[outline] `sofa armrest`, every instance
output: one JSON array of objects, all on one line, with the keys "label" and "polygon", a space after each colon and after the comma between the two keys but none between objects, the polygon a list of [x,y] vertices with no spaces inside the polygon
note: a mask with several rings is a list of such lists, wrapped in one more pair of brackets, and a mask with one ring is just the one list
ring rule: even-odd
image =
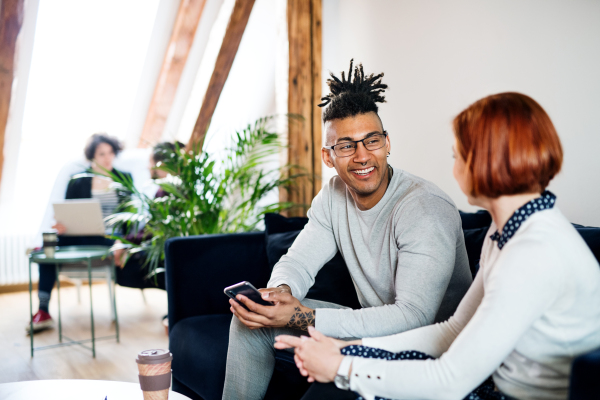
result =
[{"label": "sofa armrest", "polygon": [[266,256],[264,231],[250,233],[207,235],[167,239],[165,251],[166,285],[168,300],[169,328],[170,332],[178,321],[188,317],[211,314],[230,314],[228,298],[223,292],[225,287],[246,280],[258,287],[265,287],[271,273]]}]

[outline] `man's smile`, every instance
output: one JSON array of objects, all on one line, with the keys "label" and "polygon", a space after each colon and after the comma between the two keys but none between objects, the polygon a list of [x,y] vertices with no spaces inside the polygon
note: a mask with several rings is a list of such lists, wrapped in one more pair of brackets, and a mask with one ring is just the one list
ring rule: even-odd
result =
[{"label": "man's smile", "polygon": [[362,178],[366,177],[371,176],[373,172],[375,169],[375,167],[367,167],[369,168],[353,170],[351,171],[354,175]]}]

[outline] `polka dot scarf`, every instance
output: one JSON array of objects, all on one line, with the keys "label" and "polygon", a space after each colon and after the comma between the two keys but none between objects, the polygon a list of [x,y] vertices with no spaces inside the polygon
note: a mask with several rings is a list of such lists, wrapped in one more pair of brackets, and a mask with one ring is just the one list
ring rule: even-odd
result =
[{"label": "polka dot scarf", "polygon": [[[341,349],[341,353],[345,355],[358,357],[391,360],[423,360],[432,359],[434,358],[422,352],[414,351],[405,351],[397,353],[393,353],[385,350],[359,345],[351,345]],[[463,400],[516,400],[495,390],[495,386],[491,377],[490,377],[472,392],[467,395]],[[356,400],[364,400],[363,397],[357,394]],[[375,400],[389,400],[375,396]],[[379,377],[374,376],[374,380]]]},{"label": "polka dot scarf", "polygon": [[553,208],[555,204],[556,196],[549,191],[545,191],[541,196],[532,200],[516,210],[514,214],[510,218],[505,225],[501,234],[497,231],[489,237],[492,240],[498,242],[498,248],[501,249],[505,246],[509,239],[513,237],[519,228],[530,216],[539,211]]}]

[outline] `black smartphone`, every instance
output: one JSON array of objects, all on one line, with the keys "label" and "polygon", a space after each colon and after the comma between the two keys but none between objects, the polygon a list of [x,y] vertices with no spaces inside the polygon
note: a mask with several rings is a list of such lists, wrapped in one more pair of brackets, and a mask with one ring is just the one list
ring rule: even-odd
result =
[{"label": "black smartphone", "polygon": [[250,283],[246,281],[244,281],[225,288],[224,293],[244,307],[246,310],[250,311],[245,305],[236,299],[236,295],[240,294],[245,296],[254,302],[261,305],[266,306],[273,306],[273,303],[262,299],[261,293]]}]

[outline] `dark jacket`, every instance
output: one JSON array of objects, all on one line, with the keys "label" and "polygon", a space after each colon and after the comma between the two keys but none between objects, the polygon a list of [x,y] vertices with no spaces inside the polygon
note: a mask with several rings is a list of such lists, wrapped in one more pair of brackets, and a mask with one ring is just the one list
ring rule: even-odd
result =
[{"label": "dark jacket", "polygon": [[[93,177],[89,170],[73,176],[68,184],[65,199],[87,199],[92,198],[92,181]],[[119,171],[113,168],[111,172],[116,175],[124,179],[132,180],[132,177],[130,173]],[[84,244],[95,244],[112,245],[112,239],[109,244],[107,243],[96,243],[89,242],[89,237],[78,237],[83,239],[83,243],[68,243],[69,245]],[[119,205],[128,200],[128,196],[121,191],[117,190],[117,195],[119,199]],[[66,239],[62,239],[61,245],[67,245]],[[123,227],[123,235],[125,232],[125,227]],[[78,175],[84,175],[79,177]]]},{"label": "dark jacket", "polygon": [[[92,198],[92,181],[93,177],[88,174],[89,170],[83,172],[79,174],[74,175],[69,182],[66,193],[65,199],[85,199]],[[119,171],[113,168],[111,172],[116,175],[124,179],[132,180],[132,177],[130,173]],[[124,200],[119,192],[118,192],[120,203]],[[87,174],[81,177],[76,176],[82,174]]]}]

